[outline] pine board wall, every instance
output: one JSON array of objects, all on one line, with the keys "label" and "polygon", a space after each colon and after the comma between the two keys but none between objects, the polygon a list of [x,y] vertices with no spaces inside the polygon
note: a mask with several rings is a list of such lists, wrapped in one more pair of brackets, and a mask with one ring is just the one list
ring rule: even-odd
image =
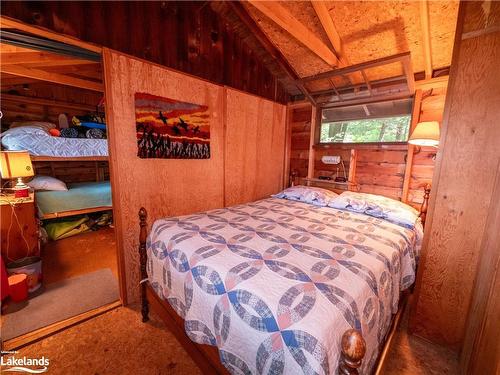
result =
[{"label": "pine board wall", "polygon": [[[357,147],[358,151],[356,167],[356,181],[359,185],[361,192],[378,194],[397,199],[401,198],[406,165],[407,147],[398,145],[394,146],[363,146]],[[307,104],[303,106],[298,106],[290,109],[291,146],[290,171],[296,170],[302,178],[307,176],[311,119],[311,106]],[[422,148],[420,152],[414,154],[411,173],[408,202],[418,208],[423,201],[423,186],[431,182],[434,168],[436,149],[432,148]],[[422,93],[422,98],[418,121],[442,121],[443,111],[446,93],[446,88],[436,88]],[[325,155],[340,155],[344,161],[347,172],[349,169],[350,147],[325,146],[320,148],[315,148],[314,177],[321,175],[331,176],[337,169],[337,165],[328,165],[321,162],[321,157]]]},{"label": "pine board wall", "polygon": [[[156,218],[187,214],[261,198],[281,190],[284,161],[284,142],[277,141],[285,131],[285,106],[193,77],[116,52],[104,49],[104,63],[110,159],[110,167],[120,266],[123,297],[128,302],[137,301],[139,292],[138,221],[138,210],[143,205],[148,211],[149,229]],[[171,159],[141,159],[137,157],[134,96],[136,91],[210,106],[211,158],[207,160]],[[250,190],[256,182],[255,171],[262,167],[257,178],[268,178],[263,190]],[[253,135],[247,138],[245,134],[250,130]]]},{"label": "pine board wall", "polygon": [[[480,260],[485,249],[489,252],[488,261],[494,262],[500,250],[498,239],[498,227],[491,229],[487,212],[493,213],[499,199],[498,192],[495,188],[495,177],[500,161],[500,47],[500,2],[463,2],[460,6],[458,28],[451,69],[448,95],[445,107],[440,149],[433,184],[417,282],[415,304],[410,315],[410,326],[416,334],[459,351],[463,349],[467,330],[467,319],[481,320],[482,316],[478,313],[487,303],[488,296],[474,300],[474,284],[486,279],[494,280],[495,267],[482,267]],[[483,347],[496,357],[498,371],[499,349],[497,335],[496,346]],[[466,354],[480,349],[474,343],[465,341]],[[469,371],[464,369],[464,373],[485,374],[494,372]],[[487,351],[476,353],[475,357],[487,356]],[[489,364],[476,362],[476,369]],[[468,334],[468,338],[476,340],[474,334]],[[489,289],[489,285],[482,285],[480,289]],[[499,325],[497,308],[496,327]],[[494,242],[486,247],[488,239]]]}]

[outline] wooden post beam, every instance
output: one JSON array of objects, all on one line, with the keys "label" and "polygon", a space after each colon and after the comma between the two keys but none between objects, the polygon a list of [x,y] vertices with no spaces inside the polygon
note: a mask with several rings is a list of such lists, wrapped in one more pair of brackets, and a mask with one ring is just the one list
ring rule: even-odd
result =
[{"label": "wooden post beam", "polygon": [[420,0],[420,13],[422,33],[423,44],[423,48],[425,67],[425,73],[426,79],[432,78],[433,71],[432,64],[431,44],[430,39],[430,30],[429,17],[428,4],[427,0]]},{"label": "wooden post beam", "polygon": [[298,41],[328,64],[332,66],[336,66],[340,63],[334,52],[325,44],[309,29],[294,17],[287,9],[277,2],[271,2],[252,0],[247,1],[294,37]]},{"label": "wooden post beam", "polygon": [[61,74],[49,72],[38,69],[27,68],[20,65],[7,65],[2,67],[2,72],[18,76],[26,77],[34,79],[56,83],[69,86],[77,87],[99,92],[104,92],[104,87],[102,83],[93,81],[90,81]]},{"label": "wooden post beam", "polygon": [[[411,176],[415,146],[411,144],[408,144],[408,148],[406,160],[405,170],[401,198],[401,202],[407,203],[408,199],[409,187],[410,189]],[[420,113],[421,109],[422,95],[422,90],[417,90],[415,93],[412,115],[412,120],[409,131],[409,136],[412,133],[419,121]]]},{"label": "wooden post beam", "polygon": [[307,178],[310,179],[314,177],[315,155],[315,151],[314,146],[316,142],[316,131],[319,126],[318,122],[321,117],[321,109],[314,105],[312,107],[311,115],[310,138],[309,146],[308,165],[308,171]]},{"label": "wooden post beam", "polygon": [[348,190],[356,190],[356,177],[357,157],[357,152],[359,152],[355,149],[351,149],[350,154],[350,162],[349,167],[348,182],[349,182],[348,186]]}]

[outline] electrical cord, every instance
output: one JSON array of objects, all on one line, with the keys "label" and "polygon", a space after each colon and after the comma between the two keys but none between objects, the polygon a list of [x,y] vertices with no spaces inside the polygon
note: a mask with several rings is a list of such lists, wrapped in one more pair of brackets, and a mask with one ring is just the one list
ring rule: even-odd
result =
[{"label": "electrical cord", "polygon": [[[21,259],[25,259],[29,256],[30,250],[29,244],[24,235],[24,230],[15,211],[16,204],[23,203],[30,200],[29,199],[19,198],[14,203],[12,200],[2,199],[0,197],[0,201],[3,202],[8,203],[11,208],[11,214],[9,227],[7,232],[6,249],[6,256],[8,261],[13,261],[17,260],[9,257],[10,243],[10,235],[14,222],[14,218],[20,230],[21,237],[26,245],[26,256]],[[5,197],[6,195],[2,193],[1,196]]]}]

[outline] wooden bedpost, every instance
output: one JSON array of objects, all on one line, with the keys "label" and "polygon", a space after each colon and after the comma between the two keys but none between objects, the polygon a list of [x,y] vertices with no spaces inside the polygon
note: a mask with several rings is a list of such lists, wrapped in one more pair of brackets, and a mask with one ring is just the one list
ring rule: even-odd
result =
[{"label": "wooden bedpost", "polygon": [[147,272],[146,268],[147,258],[146,250],[147,232],[147,212],[145,208],[141,207],[138,214],[139,216],[140,233],[139,238],[139,245],[140,265],[141,285],[140,283],[141,291],[141,300],[142,306],[141,310],[142,316],[142,321],[146,323],[149,319],[149,308],[147,299],[146,294],[146,286]]},{"label": "wooden bedpost", "polygon": [[421,218],[422,225],[425,225],[426,216],[428,208],[428,203],[430,195],[431,190],[431,186],[430,184],[426,184],[424,190],[424,195],[422,204],[420,209],[420,213],[419,217]]},{"label": "wooden bedpost", "polygon": [[358,369],[361,365],[364,356],[366,351],[366,343],[360,332],[354,329],[349,329],[343,334],[341,342],[341,354],[339,364],[338,373],[342,375],[358,375]]}]

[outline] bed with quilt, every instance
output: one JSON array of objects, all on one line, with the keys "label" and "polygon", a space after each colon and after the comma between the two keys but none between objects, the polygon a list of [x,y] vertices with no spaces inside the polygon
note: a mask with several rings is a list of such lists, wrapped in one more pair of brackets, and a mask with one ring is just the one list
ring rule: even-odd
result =
[{"label": "bed with quilt", "polygon": [[[423,233],[418,211],[397,201],[367,194],[347,192],[340,195],[321,189],[295,186],[269,198],[246,204],[184,216],[156,220],[143,247],[147,256],[147,285],[182,318],[187,336],[195,343],[218,347],[219,360],[230,373],[260,374],[335,373],[339,362],[341,338],[346,330],[353,329],[360,333],[366,344],[366,353],[359,370],[363,374],[372,372],[376,364],[394,313],[398,310],[400,292],[409,288],[415,282],[415,275]],[[144,297],[143,308],[148,309]]]}]

